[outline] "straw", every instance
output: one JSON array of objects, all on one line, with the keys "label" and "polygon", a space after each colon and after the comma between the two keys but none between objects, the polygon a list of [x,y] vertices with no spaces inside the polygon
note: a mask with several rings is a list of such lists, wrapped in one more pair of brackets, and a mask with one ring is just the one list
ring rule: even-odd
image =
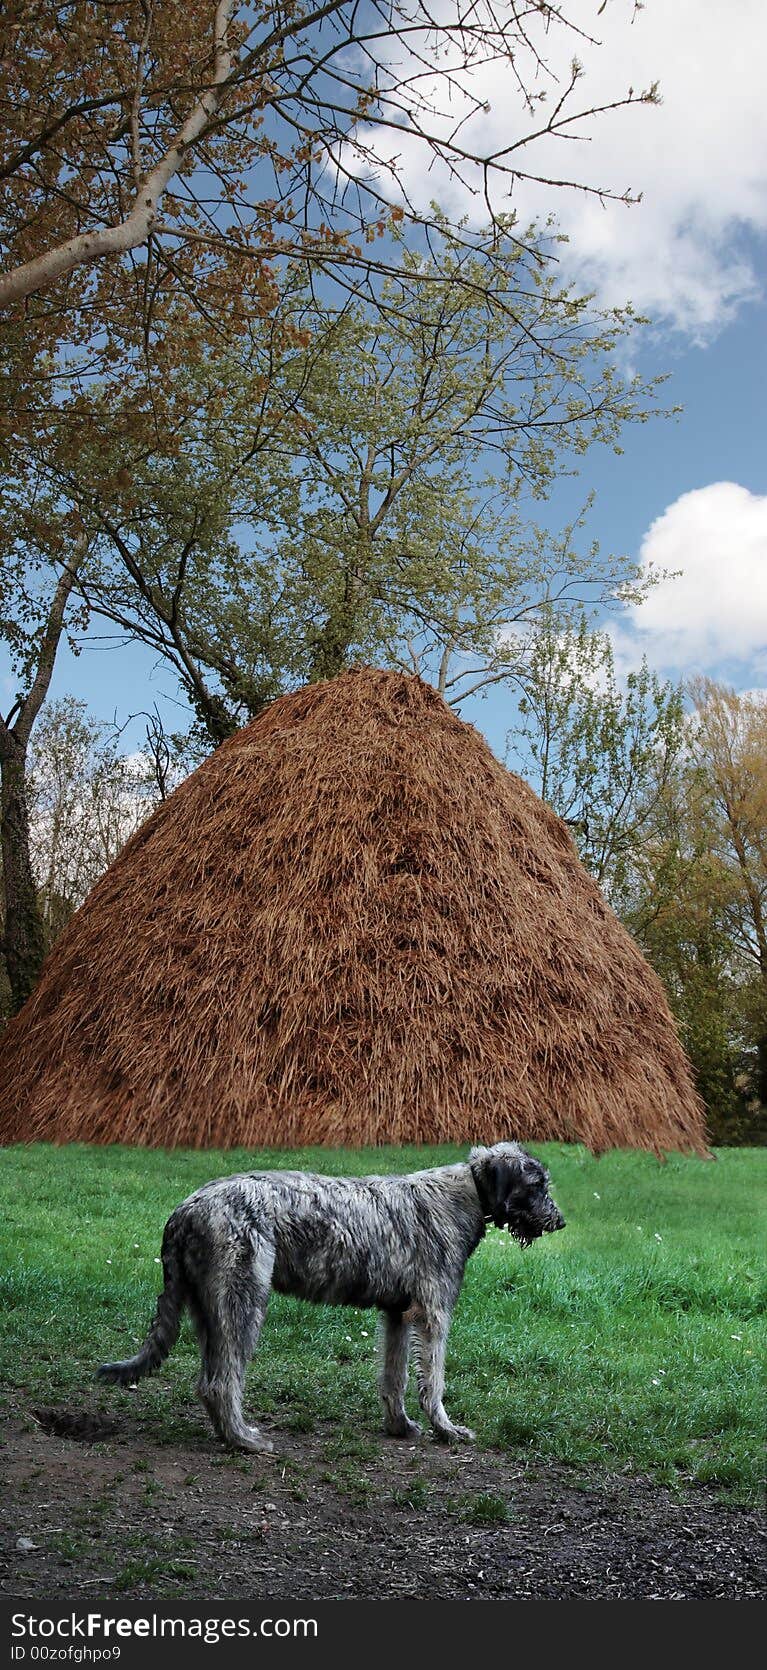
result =
[{"label": "straw", "polygon": [[424,682],[392,672],[359,668],[282,697],[205,761],[136,833],[84,903],[47,959],[38,988],[0,1040],[0,1141],[72,1141],[194,1147],[465,1143],[472,1140],[579,1140],[595,1151],[617,1146],[706,1152],[704,1116],[661,984],[582,866],[565,825]]}]

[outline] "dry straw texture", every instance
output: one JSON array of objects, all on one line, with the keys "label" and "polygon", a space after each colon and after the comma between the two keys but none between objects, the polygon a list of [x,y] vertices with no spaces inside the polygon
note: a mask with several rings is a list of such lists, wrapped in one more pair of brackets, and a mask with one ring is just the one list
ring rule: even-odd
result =
[{"label": "dry straw texture", "polygon": [[141,828],[91,894],[48,959],[39,987],[0,1042],[0,1137],[5,1141],[38,1139],[199,1146],[466,1142],[472,1139],[578,1139],[597,1150],[616,1145],[705,1151],[703,1118],[661,985],[582,867],[566,828],[518,777],[503,769],[477,732],[453,714],[429,685],[394,673],[360,669],[282,698],[215,752]]}]

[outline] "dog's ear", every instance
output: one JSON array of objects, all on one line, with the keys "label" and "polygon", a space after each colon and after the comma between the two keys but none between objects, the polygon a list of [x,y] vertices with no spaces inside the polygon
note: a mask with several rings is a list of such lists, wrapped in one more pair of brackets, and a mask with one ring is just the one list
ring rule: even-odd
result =
[{"label": "dog's ear", "polygon": [[508,1221],[508,1207],[510,1198],[518,1188],[523,1179],[523,1167],[526,1156],[521,1152],[517,1155],[513,1153],[499,1154],[485,1147],[477,1147],[470,1150],[469,1163],[482,1207],[485,1215],[492,1218],[498,1228],[505,1227]]}]

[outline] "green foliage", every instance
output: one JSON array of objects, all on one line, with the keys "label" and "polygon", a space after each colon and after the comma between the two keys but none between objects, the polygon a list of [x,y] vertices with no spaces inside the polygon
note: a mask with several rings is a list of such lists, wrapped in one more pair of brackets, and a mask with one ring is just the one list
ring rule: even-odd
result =
[{"label": "green foliage", "polygon": [[687,720],[684,750],[655,800],[644,847],[636,863],[628,918],[665,982],[708,1108],[713,1136],[718,1140],[750,1143],[767,1141],[767,733],[767,702],[760,696],[740,696],[706,680],[693,688],[694,710]]},{"label": "green foliage", "polygon": [[610,634],[592,629],[584,611],[575,626],[564,626],[548,611],[530,636],[524,669],[520,674],[519,720],[509,735],[509,744],[543,797],[570,826],[583,860],[618,911],[626,905],[638,853],[642,848],[656,804],[685,740],[682,690],[651,672],[645,660],[621,682],[616,671]]},{"label": "green foliage", "polygon": [[[548,1144],[538,1150],[552,1172],[554,1193],[567,1219],[567,1230],[522,1253],[507,1236],[492,1230],[470,1262],[451,1334],[448,1362],[449,1405],[455,1417],[477,1428],[480,1442],[585,1467],[635,1470],[685,1484],[710,1480],[745,1499],[756,1492],[765,1412],[762,1376],[766,1282],[758,1231],[767,1189],[767,1153],[744,1150],[721,1150],[715,1164],[672,1155],[663,1165],[647,1154],[612,1152],[598,1161],[579,1147]],[[307,1150],[212,1153],[40,1146],[3,1152],[3,1377],[7,1396],[20,1406],[72,1402],[140,1422],[155,1442],[183,1443],[190,1452],[207,1439],[203,1415],[195,1404],[196,1348],[188,1330],[161,1374],[133,1394],[95,1387],[93,1365],[135,1347],[149,1321],[160,1276],[157,1259],[163,1222],[178,1200],[212,1176],[252,1166],[295,1166],[332,1172],[403,1171],[460,1158],[454,1149]],[[375,1323],[370,1313],[308,1305],[274,1294],[250,1380],[248,1401],[278,1424],[338,1421],[340,1441],[352,1408],[373,1438],[380,1422],[375,1387]]]},{"label": "green foliage", "polygon": [[645,662],[619,681],[609,634],[592,630],[585,613],[577,627],[565,628],[550,615],[531,633],[518,679],[522,692],[508,744],[544,797],[569,824],[583,859],[662,977],[706,1106],[712,1140],[730,1143],[763,1143],[767,1137],[767,748],[767,704],[758,696],[739,697],[705,680],[694,689],[695,712],[685,711],[684,691],[652,674]]},{"label": "green foliage", "polygon": [[27,798],[31,830],[31,854],[39,906],[48,949],[97,880],[117,856],[123,845],[162,797],[182,779],[193,763],[188,746],[158,731],[155,716],[149,715],[148,735],[155,745],[126,755],[119,730],[96,719],[83,702],[70,697],[56,700],[43,709],[32,734],[27,765]]},{"label": "green foliage", "polygon": [[[623,426],[654,409],[658,387],[619,375],[615,350],[637,322],[629,310],[603,311],[561,287],[541,253],[548,240],[533,228],[521,241],[511,222],[471,249],[438,218],[429,259],[402,246],[399,277],[388,281],[374,306],[356,298],[334,309],[306,290],[303,271],[282,274],[275,315],[255,322],[240,340],[190,353],[186,316],[166,320],[168,386],[145,386],[143,370],[62,402],[57,430],[40,447],[29,441],[28,466],[97,530],[83,587],[90,605],[167,658],[214,742],[288,686],[332,674],[359,659],[420,667],[446,688],[453,656],[468,652],[503,677],[509,654],[498,632],[535,611],[554,592],[546,543],[519,524],[519,496],[544,497],[555,478],[576,467],[592,443],[619,448]],[[583,583],[610,597],[636,578],[632,569],[591,549],[571,569],[557,600],[563,611]]]}]

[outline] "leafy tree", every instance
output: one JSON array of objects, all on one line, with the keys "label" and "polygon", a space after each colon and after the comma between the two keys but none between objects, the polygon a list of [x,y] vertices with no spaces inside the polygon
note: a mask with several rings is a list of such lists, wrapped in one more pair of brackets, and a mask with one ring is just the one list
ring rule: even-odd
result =
[{"label": "leafy tree", "polygon": [[616,673],[610,634],[593,629],[584,611],[577,625],[562,627],[550,610],[532,631],[519,681],[518,718],[508,737],[510,749],[554,810],[570,824],[583,859],[617,910],[625,910],[630,900],[636,865],[655,811],[684,742],[683,698],[680,688],[659,679],[643,661],[640,668],[629,672],[622,685]]},{"label": "leafy tree", "polygon": [[[546,59],[557,43],[586,39],[577,16],[541,0],[496,10],[495,0],[480,0],[468,10],[451,0],[434,15],[425,0],[326,0],[317,6],[229,0],[129,0],[118,8],[108,0],[15,0],[0,26],[0,461],[29,438],[68,428],[72,454],[95,416],[86,396],[94,377],[123,396],[112,407],[128,452],[184,425],[175,373],[206,351],[235,347],[266,318],[274,340],[291,325],[278,317],[285,268],[299,269],[324,297],[364,297],[380,308],[383,281],[402,266],[404,225],[425,258],[438,259],[443,220],[410,204],[397,158],[403,142],[472,187],[481,179],[501,246],[509,232],[494,208],[491,182],[536,177],[531,148],[553,137],[583,138],[598,110],[580,99],[582,71],[574,59],[562,84]],[[471,144],[471,118],[485,108],[472,91],[472,72],[494,62],[508,65],[520,112],[506,148],[490,157]],[[487,300],[502,313],[508,306],[496,244],[464,225],[456,233],[466,250],[483,249],[480,279]],[[553,253],[553,241],[524,249],[535,269]],[[609,101],[608,109],[657,97],[651,90]],[[458,95],[463,115],[456,131],[451,110]]]},{"label": "leafy tree", "polygon": [[755,1059],[752,1077],[755,1095],[763,1110],[767,1110],[767,700],[763,693],[738,693],[707,678],[699,678],[690,686],[695,716],[691,734],[691,755],[707,789],[710,851],[718,872],[723,911],[731,947],[731,965],[742,970],[741,990]]},{"label": "leafy tree", "polygon": [[[0,633],[8,644],[19,687],[6,716],[0,715],[0,837],[2,856],[2,949],[12,1009],[18,1009],[34,987],[45,951],[45,933],[37,898],[30,852],[27,795],[27,760],[32,730],[47,695],[73,589],[88,546],[84,526],[65,518],[57,520],[49,504],[31,501],[21,523],[11,517],[6,529],[10,538],[0,572]],[[61,566],[52,573],[48,560],[52,540],[57,543]],[[34,543],[36,530],[40,529],[40,543]]]},{"label": "leafy tree", "polygon": [[663,980],[706,1106],[712,1138],[719,1141],[748,1140],[756,1128],[748,1108],[747,1044],[742,997],[743,966],[734,950],[727,912],[729,888],[712,847],[711,801],[705,773],[694,762],[686,744],[660,795],[655,795],[643,845],[634,855],[632,882],[624,917]]},{"label": "leafy tree", "polygon": [[[238,353],[200,354],[176,374],[171,402],[155,413],[153,438],[141,422],[133,434],[128,411],[134,390],[90,392],[76,438],[47,436],[35,463],[97,529],[94,557],[79,583],[91,606],[167,657],[214,742],[290,684],[330,675],[357,658],[419,666],[456,700],[474,677],[467,656],[481,657],[484,678],[507,676],[509,656],[499,629],[534,613],[544,601],[563,610],[584,594],[610,596],[633,577],[627,565],[599,557],[547,552],[545,541],[519,523],[520,495],[544,496],[554,476],[575,465],[593,441],[617,447],[624,422],[646,415],[656,391],[616,375],[614,347],[634,321],[622,311],[600,313],[541,273],[528,291],[528,262],[510,240],[504,251],[506,295],[514,300],[515,323],[489,303],[480,282],[482,257],[470,255],[444,231],[439,264],[429,268],[406,253],[403,276],[388,286],[384,316],[358,303],[322,310],[293,274],[286,280],[275,317],[250,334]],[[417,310],[409,302],[426,278],[429,282]]]},{"label": "leafy tree", "polygon": [[100,876],[114,860],[125,842],[164,795],[179,782],[192,762],[173,738],[161,737],[166,756],[162,773],[156,770],[158,731],[151,715],[147,717],[155,748],[147,747],[125,754],[115,729],[95,719],[83,702],[70,697],[51,703],[41,715],[31,740],[27,780],[31,860],[47,950]]},{"label": "leafy tree", "polygon": [[563,632],[552,622],[534,632],[511,745],[550,803],[570,822],[583,857],[663,979],[708,1110],[712,1136],[719,1141],[763,1141],[767,1133],[765,1083],[767,1044],[767,985],[764,978],[767,887],[767,703],[762,695],[739,695],[703,678],[691,686],[692,711],[683,712],[682,691],[661,682],[644,666],[618,685],[609,637],[589,630],[585,618],[577,632]]},{"label": "leafy tree", "polygon": [[[200,321],[269,310],[273,262],[286,254],[323,265],[354,290],[386,259],[372,260],[369,244],[405,215],[418,223],[397,158],[405,146],[427,162],[440,162],[491,205],[496,182],[507,195],[515,179],[541,176],[535,146],[548,138],[583,139],[600,108],[580,100],[581,67],[573,57],[561,83],[547,61],[554,45],[586,39],[577,8],[532,0],[498,9],[493,0],[479,0],[468,9],[454,0],[434,11],[424,0],[324,0],[316,5],[266,0],[130,0],[118,7],[105,0],[17,0],[5,13],[0,41],[4,86],[0,106],[0,175],[5,271],[0,280],[0,308],[35,298],[26,316],[28,330],[60,329],[55,316],[65,307],[76,339],[91,342],[97,320],[117,342],[120,313],[137,314],[147,325],[167,289],[182,289]],[[471,71],[502,62],[519,109],[506,147],[484,156],[471,128],[484,106]],[[610,99],[606,109],[657,99],[652,89]],[[546,185],[568,187],[579,180],[554,180],[546,167]],[[458,98],[462,120],[451,116]]]}]

